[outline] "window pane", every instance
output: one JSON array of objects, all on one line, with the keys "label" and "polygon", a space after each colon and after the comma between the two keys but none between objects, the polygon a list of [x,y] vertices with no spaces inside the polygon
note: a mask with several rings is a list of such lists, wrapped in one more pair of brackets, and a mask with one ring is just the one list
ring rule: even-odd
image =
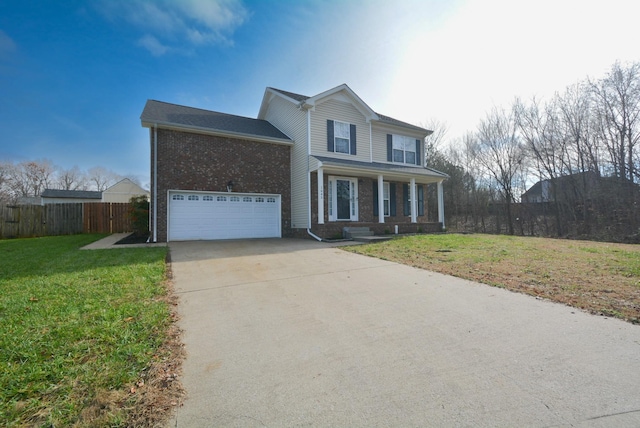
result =
[{"label": "window pane", "polygon": [[349,154],[350,152],[350,147],[349,140],[347,139],[339,138],[335,138],[335,152]]},{"label": "window pane", "polygon": [[393,161],[396,162],[404,163],[404,152],[401,150],[395,150],[394,148],[393,153]]},{"label": "window pane", "polygon": [[389,209],[390,205],[390,184],[385,182],[384,184],[383,182],[383,197],[384,215],[389,217],[390,213]]},{"label": "window pane", "polygon": [[415,152],[411,152],[407,151],[406,153],[405,151],[405,162],[411,164],[415,164],[416,162],[416,157]]},{"label": "window pane", "polygon": [[415,140],[407,137],[404,137],[404,147],[405,151],[408,151],[415,152]]},{"label": "window pane", "polygon": [[337,138],[344,138],[348,140],[349,140],[350,136],[350,127],[348,123],[338,122],[339,121],[334,121],[334,136]]}]

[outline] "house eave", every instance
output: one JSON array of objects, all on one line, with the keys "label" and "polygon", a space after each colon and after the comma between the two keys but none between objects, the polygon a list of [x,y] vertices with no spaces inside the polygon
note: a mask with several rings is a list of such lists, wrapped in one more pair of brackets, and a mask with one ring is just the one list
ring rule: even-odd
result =
[{"label": "house eave", "polygon": [[426,184],[439,182],[449,178],[448,175],[428,168],[421,167],[399,166],[395,169],[393,164],[384,164],[386,167],[377,167],[374,165],[349,165],[339,161],[333,161],[329,159],[320,159],[316,158],[318,161],[318,168],[322,167],[325,170],[334,173],[352,174],[361,177],[375,178],[379,175],[383,175],[386,179],[402,181],[407,181],[413,178],[417,182]]},{"label": "house eave", "polygon": [[162,129],[166,129],[178,131],[184,131],[208,135],[218,136],[243,139],[274,144],[279,144],[293,146],[293,141],[289,139],[284,139],[237,132],[225,130],[221,130],[209,128],[164,122],[152,122],[142,121],[142,126],[148,128],[152,128],[156,126]]}]

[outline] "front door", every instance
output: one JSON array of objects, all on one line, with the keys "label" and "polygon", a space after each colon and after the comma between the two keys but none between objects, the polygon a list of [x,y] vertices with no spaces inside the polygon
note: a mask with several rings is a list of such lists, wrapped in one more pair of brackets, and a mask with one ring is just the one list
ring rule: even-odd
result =
[{"label": "front door", "polygon": [[350,178],[331,177],[329,181],[330,185],[330,220],[339,221],[357,221],[357,180]]}]

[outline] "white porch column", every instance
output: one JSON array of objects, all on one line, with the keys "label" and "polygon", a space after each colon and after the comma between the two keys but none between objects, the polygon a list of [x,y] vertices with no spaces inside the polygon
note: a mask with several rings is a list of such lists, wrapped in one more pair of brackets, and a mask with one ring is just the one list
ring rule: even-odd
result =
[{"label": "white porch column", "polygon": [[444,204],[443,185],[443,181],[439,181],[437,184],[437,188],[438,208],[438,220],[442,225],[443,230],[445,227]]},{"label": "white porch column", "polygon": [[378,189],[377,187],[378,195],[378,203],[379,219],[379,223],[383,223],[385,222],[384,217],[384,196],[383,175],[378,175]]},{"label": "white porch column", "polygon": [[410,182],[411,214],[411,223],[416,223],[417,221],[417,210],[416,191],[416,187],[415,178],[412,178]]},{"label": "white porch column", "polygon": [[317,171],[317,178],[318,184],[317,182],[318,187],[317,191],[318,195],[318,224],[324,224],[324,189],[323,182],[324,184],[323,172],[323,168],[319,168]]}]

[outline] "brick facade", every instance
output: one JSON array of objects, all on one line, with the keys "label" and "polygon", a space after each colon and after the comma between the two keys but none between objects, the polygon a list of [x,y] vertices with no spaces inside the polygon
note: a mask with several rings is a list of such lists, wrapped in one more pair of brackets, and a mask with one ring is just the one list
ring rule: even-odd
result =
[{"label": "brick facade", "polygon": [[[225,191],[228,182],[233,181],[233,192],[248,193],[268,193],[281,195],[281,216],[283,236],[291,236],[291,198],[290,194],[291,178],[290,158],[291,146],[252,141],[238,138],[232,138],[169,130],[157,129],[158,143],[158,175],[157,238],[158,242],[167,242],[167,216],[168,206],[167,195],[170,190]],[[154,130],[150,128],[151,142],[151,170],[153,175],[154,146],[153,142]],[[152,182],[152,205],[154,199]]]},{"label": "brick facade", "polygon": [[[312,198],[311,202],[312,216],[312,232],[321,238],[330,239],[342,236],[342,229],[349,226],[368,227],[377,235],[392,234],[396,231],[394,226],[398,225],[398,233],[404,234],[409,233],[431,233],[442,231],[442,223],[429,221],[427,215],[426,184],[424,188],[425,193],[424,200],[424,215],[417,215],[417,223],[411,223],[411,216],[405,216],[403,206],[402,182],[396,182],[396,216],[385,216],[385,224],[380,224],[378,216],[374,216],[373,205],[374,201],[373,188],[373,178],[358,178],[358,222],[342,221],[328,221],[328,192],[325,191],[324,208],[325,217],[324,224],[318,224],[318,205],[317,182],[317,173],[311,173],[311,188]],[[330,173],[324,172],[324,188],[328,189],[328,178]]]}]

